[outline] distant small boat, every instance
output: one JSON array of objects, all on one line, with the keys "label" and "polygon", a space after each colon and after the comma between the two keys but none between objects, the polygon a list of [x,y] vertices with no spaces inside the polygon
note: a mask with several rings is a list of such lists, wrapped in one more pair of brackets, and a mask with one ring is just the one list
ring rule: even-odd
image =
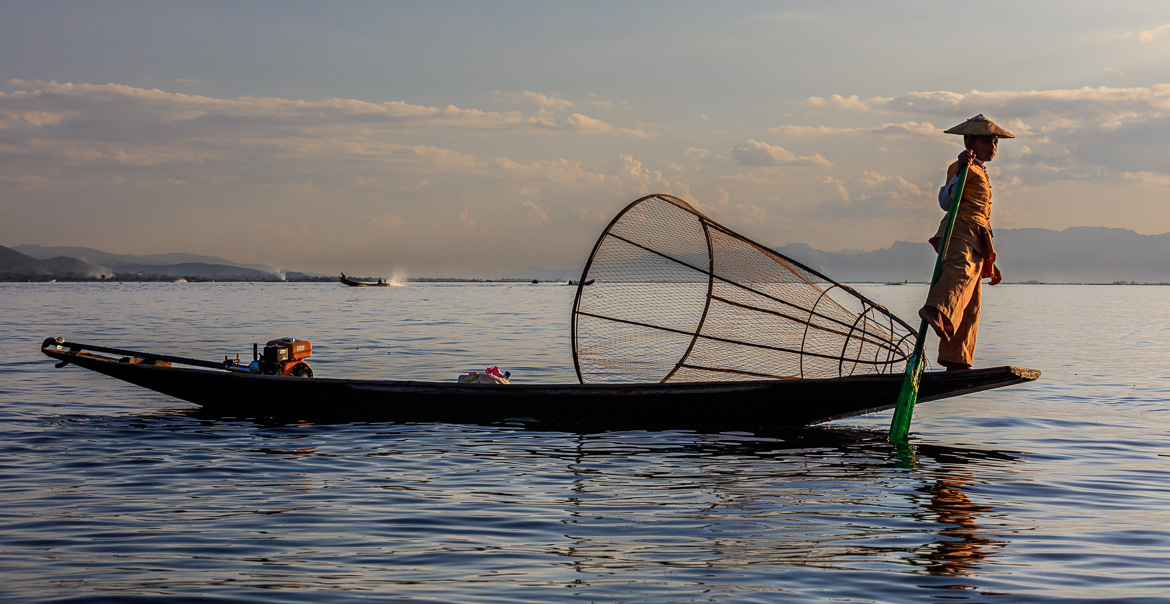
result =
[{"label": "distant small boat", "polygon": [[[571,286],[578,285],[578,282],[574,280],[570,280],[565,284]],[[591,285],[594,283],[594,279],[589,279],[584,282],[584,285],[587,286]]]},{"label": "distant small boat", "polygon": [[381,278],[375,283],[359,281],[349,278],[342,272],[339,280],[341,284],[354,287],[367,287],[371,286],[378,287],[386,287],[392,285]]}]

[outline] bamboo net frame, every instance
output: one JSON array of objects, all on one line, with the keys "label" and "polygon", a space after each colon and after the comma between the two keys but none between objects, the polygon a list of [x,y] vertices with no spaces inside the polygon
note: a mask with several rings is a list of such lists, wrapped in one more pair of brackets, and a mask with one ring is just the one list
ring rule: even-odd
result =
[{"label": "bamboo net frame", "polygon": [[620,212],[602,233],[583,271],[572,311],[572,339],[575,368],[581,383],[653,383],[817,378],[900,372],[909,355],[914,333],[909,325],[852,288],[723,227],[675,196],[654,194],[636,200]]}]

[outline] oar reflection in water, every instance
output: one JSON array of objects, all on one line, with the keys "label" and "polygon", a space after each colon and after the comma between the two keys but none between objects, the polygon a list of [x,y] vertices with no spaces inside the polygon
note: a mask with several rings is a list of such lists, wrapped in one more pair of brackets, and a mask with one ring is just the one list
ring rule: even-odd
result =
[{"label": "oar reflection in water", "polygon": [[928,547],[921,558],[931,574],[947,576],[966,575],[978,567],[994,551],[989,548],[1002,548],[1006,543],[980,535],[982,528],[977,522],[980,516],[993,512],[993,507],[975,504],[962,489],[969,481],[960,479],[940,479],[924,489],[931,495],[927,506],[937,521],[948,525],[938,532],[940,538]]},{"label": "oar reflection in water", "polygon": [[[962,575],[993,553],[996,542],[980,534],[978,516],[991,508],[976,506],[961,489],[966,479],[950,478],[959,463],[968,475],[983,461],[999,466],[1015,457],[998,452],[927,445],[909,470],[881,432],[862,430],[813,429],[759,436],[633,433],[578,436],[577,451],[566,468],[576,476],[568,500],[565,536],[574,543],[566,555],[579,573],[590,574],[655,565],[720,569],[735,573],[772,573],[779,569],[872,569],[874,563],[919,566],[925,574]],[[948,470],[947,477],[938,477],[940,467]]]}]

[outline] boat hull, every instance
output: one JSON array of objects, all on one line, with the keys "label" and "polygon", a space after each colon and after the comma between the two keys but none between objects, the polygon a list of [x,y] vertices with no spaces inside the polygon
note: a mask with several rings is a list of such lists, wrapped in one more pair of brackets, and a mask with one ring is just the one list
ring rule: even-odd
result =
[{"label": "boat hull", "polygon": [[[386,380],[280,377],[237,372],[123,362],[116,358],[45,344],[41,351],[52,358],[96,372],[202,406],[221,415],[235,417],[275,417],[314,421],[438,422],[480,424],[515,420],[610,429],[694,429],[711,431],[802,426],[893,408],[903,375],[868,375],[837,378],[664,384],[516,384],[502,385]],[[918,400],[922,403],[1024,382],[1039,378],[1039,371],[1014,367],[996,367],[955,372],[928,372],[922,377]]]},{"label": "boat hull", "polygon": [[370,283],[366,282],[358,281],[344,277],[340,277],[339,282],[341,284],[353,287],[386,287],[390,285],[389,283],[385,282]]}]

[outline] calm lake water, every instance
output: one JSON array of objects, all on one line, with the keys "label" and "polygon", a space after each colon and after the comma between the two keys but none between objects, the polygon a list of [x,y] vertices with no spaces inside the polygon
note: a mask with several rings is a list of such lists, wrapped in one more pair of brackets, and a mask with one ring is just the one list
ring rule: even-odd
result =
[{"label": "calm lake water", "polygon": [[[332,284],[2,284],[0,292],[0,599],[6,601],[175,601],[213,599],[258,602],[386,601],[779,602],[1168,602],[1170,587],[1170,287],[1004,285],[987,289],[977,366],[1015,364],[1045,371],[1038,383],[919,405],[909,450],[885,443],[888,413],[771,435],[658,432],[563,433],[488,426],[374,423],[285,425],[207,417],[194,406],[75,367],[57,368],[37,350],[45,336],[201,358],[251,354],[251,343],[286,336],[310,339],[317,376],[453,380],[458,373],[498,365],[523,382],[574,382],[568,321],[574,288],[549,284],[431,284],[355,289]],[[860,285],[860,290],[909,319],[925,294],[924,286]]]}]

